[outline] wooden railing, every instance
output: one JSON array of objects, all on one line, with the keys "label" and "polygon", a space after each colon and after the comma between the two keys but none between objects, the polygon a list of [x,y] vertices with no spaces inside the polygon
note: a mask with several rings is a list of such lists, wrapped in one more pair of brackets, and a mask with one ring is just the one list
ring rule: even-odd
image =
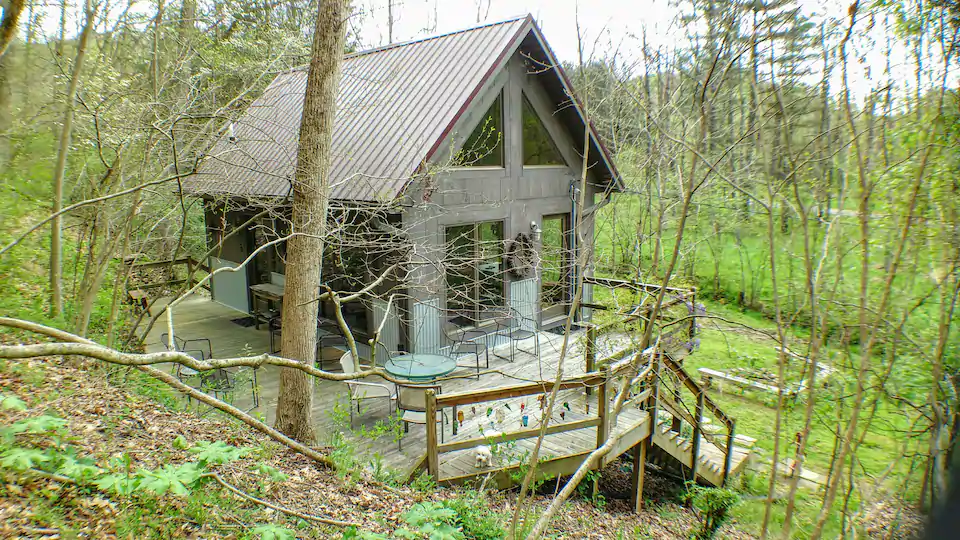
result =
[{"label": "wooden railing", "polygon": [[[666,353],[651,347],[644,351],[628,346],[598,358],[598,337],[614,330],[617,326],[643,319],[648,310],[636,310],[609,324],[588,326],[584,344],[585,374],[562,379],[558,385],[560,391],[583,388],[589,396],[596,390],[597,399],[593,414],[582,419],[550,424],[545,428],[535,427],[499,433],[494,440],[482,436],[444,443],[439,443],[436,429],[426,429],[426,453],[423,459],[428,474],[440,479],[440,456],[445,453],[475,448],[483,445],[534,438],[544,433],[549,435],[597,427],[596,449],[603,446],[608,439],[613,418],[610,406],[614,383],[630,374],[632,393],[625,403],[646,410],[651,424],[650,438],[657,428],[657,409],[663,406],[675,417],[675,423],[686,422],[693,428],[691,468],[696,479],[702,439],[708,441],[724,454],[723,481],[730,475],[735,423],[706,394],[705,390],[676,362]],[[452,408],[452,422],[457,423],[457,408],[508,399],[550,393],[556,381],[540,381],[481,390],[438,395],[431,390],[426,390],[426,426],[435,426],[439,411]],[[705,413],[717,419],[726,429],[726,441],[703,431]],[[696,290],[668,289],[681,293],[663,302],[661,307],[665,308],[694,299]],[[695,404],[691,414],[681,391],[691,393]],[[599,284],[607,285],[610,280],[591,279]],[[671,378],[670,388],[663,385],[668,374]]]},{"label": "wooden railing", "polygon": [[[440,444],[435,429],[427,429],[425,466],[428,474],[439,479],[439,460],[441,454],[478,447],[493,442],[500,443],[539,437],[542,431],[549,435],[589,428],[597,427],[597,448],[607,442],[611,423],[610,414],[611,384],[633,367],[632,358],[623,359],[624,353],[619,353],[603,359],[605,366],[600,370],[562,379],[559,384],[559,391],[581,388],[598,388],[597,406],[592,409],[596,412],[584,419],[550,424],[544,429],[536,427],[499,433],[493,441],[485,437],[476,437]],[[484,390],[445,394],[435,394],[433,390],[426,390],[426,425],[435,427],[438,411],[447,408],[452,408],[452,421],[456,422],[458,407],[494,402],[507,399],[546,394],[552,391],[555,381],[541,381],[500,387]],[[648,365],[644,374],[651,373]]]},{"label": "wooden railing", "polygon": [[[666,354],[659,354],[655,359],[656,386],[657,390],[654,407],[664,406],[675,419],[673,429],[678,431],[680,421],[686,421],[692,428],[691,455],[690,467],[694,479],[696,479],[700,449],[703,439],[712,444],[724,455],[724,464],[722,472],[722,482],[725,483],[730,472],[733,454],[735,433],[735,420],[731,418],[714,402],[708,397],[705,390],[676,362]],[[726,431],[725,441],[703,430],[705,412],[709,412],[711,416],[723,425]],[[673,396],[665,395],[663,391],[664,379],[664,369],[680,383]],[[692,396],[694,402],[692,414],[683,397],[683,390],[688,391]],[[652,414],[656,417],[656,409]]]},{"label": "wooden railing", "polygon": [[[180,266],[185,266],[187,277],[182,279],[171,279],[153,283],[142,284],[131,288],[136,290],[143,291],[156,288],[167,287],[176,285],[187,284],[187,288],[194,287],[192,286],[201,280],[194,275],[197,270],[207,273],[211,271],[209,266],[191,257],[139,263],[133,263],[123,262],[131,269],[140,269],[161,268],[168,267],[172,270]],[[209,283],[205,283],[202,287],[209,290]]]}]

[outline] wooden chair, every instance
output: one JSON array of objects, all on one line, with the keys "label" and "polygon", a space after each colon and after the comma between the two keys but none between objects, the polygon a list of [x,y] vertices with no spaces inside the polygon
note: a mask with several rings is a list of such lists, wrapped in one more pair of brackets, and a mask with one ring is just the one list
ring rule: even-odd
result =
[{"label": "wooden chair", "polygon": [[[427,429],[435,429],[435,427],[426,426],[426,390],[431,389],[437,394],[441,393],[440,385],[422,384],[397,384],[397,408],[401,415],[400,419],[404,424],[404,433],[409,432],[409,423],[424,425]],[[440,425],[440,432],[441,444],[443,441],[443,424],[447,423],[445,412],[441,410],[435,422]],[[398,448],[402,450],[402,436],[398,441]]]},{"label": "wooden chair", "polygon": [[[397,400],[397,394],[386,384],[366,382],[353,380],[343,381],[347,384],[350,401],[349,407],[350,413],[350,424],[353,428],[353,406],[356,401],[357,413],[360,413],[360,402],[365,399],[386,398],[392,401]],[[340,357],[340,363],[344,373],[356,373],[358,369],[352,353],[348,351]]]}]

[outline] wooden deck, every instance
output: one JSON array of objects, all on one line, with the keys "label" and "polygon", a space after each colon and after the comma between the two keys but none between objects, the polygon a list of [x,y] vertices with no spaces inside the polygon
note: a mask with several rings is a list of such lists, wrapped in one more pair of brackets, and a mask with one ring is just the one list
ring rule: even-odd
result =
[{"label": "wooden deck", "polygon": [[[439,480],[446,483],[460,483],[493,470],[515,467],[529,455],[537,438],[529,437],[493,445],[494,461],[489,467],[477,468],[476,450],[469,440],[489,436],[491,432],[513,432],[538,428],[542,419],[541,404],[537,393],[477,404],[443,408],[442,449],[447,448],[439,456]],[[331,443],[339,432],[356,449],[354,457],[371,468],[384,466],[406,478],[424,465],[428,437],[423,425],[411,425],[398,444],[396,431],[375,437],[369,434],[378,423],[392,423],[394,404],[385,399],[364,400],[359,413],[354,409],[354,430],[347,429],[349,410],[345,382],[316,381],[313,415],[322,443]],[[197,295],[185,301],[175,310],[174,319],[177,335],[185,339],[206,338],[211,340],[214,356],[220,358],[263,353],[269,348],[269,335],[265,328],[244,327],[231,321],[247,315]],[[541,451],[542,470],[558,474],[570,474],[598,443],[597,398],[602,392],[582,386],[562,390],[549,425],[581,422],[582,428],[546,435]],[[518,350],[512,363],[493,354],[508,356],[510,346],[502,346],[490,351],[490,369],[497,371],[475,378],[473,367],[465,367],[440,382],[442,388],[441,397],[555,379],[564,336],[550,333],[540,333],[541,358]],[[257,372],[260,406],[254,408],[250,382],[240,382],[232,400],[234,405],[251,411],[270,424],[274,422],[279,384],[279,368],[267,366]],[[610,434],[622,435],[623,439],[605,461],[609,461],[652,435],[648,412],[632,405],[625,408],[609,426]],[[584,331],[570,335],[570,348],[563,363],[563,379],[585,374],[583,343]],[[159,335],[167,330],[159,324],[150,331],[146,344],[147,352],[164,350]],[[508,471],[500,470],[494,481],[500,484],[509,483]],[[327,369],[340,371],[336,360],[325,363]],[[521,349],[533,350],[531,339],[519,344]],[[468,448],[456,449],[461,441]],[[375,378],[367,382],[387,382]],[[604,341],[597,346],[603,353]]]}]

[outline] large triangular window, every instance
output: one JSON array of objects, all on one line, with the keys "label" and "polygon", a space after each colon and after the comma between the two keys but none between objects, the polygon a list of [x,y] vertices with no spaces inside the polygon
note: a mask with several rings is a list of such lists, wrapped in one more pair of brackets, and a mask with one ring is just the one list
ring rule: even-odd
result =
[{"label": "large triangular window", "polygon": [[466,140],[458,156],[457,165],[468,167],[503,167],[503,118],[502,93],[496,99],[473,132]]},{"label": "large triangular window", "polygon": [[546,129],[541,119],[526,96],[525,94],[522,101],[523,150],[524,166],[551,165],[566,165],[556,145]]}]

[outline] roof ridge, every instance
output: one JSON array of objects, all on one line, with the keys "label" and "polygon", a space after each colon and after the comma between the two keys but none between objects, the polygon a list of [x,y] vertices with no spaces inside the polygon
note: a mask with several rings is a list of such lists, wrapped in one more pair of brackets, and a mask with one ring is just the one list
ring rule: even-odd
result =
[{"label": "roof ridge", "polygon": [[474,26],[451,31],[435,35],[418,38],[406,41],[393,43],[344,55],[344,59],[348,59],[392,49],[425,42],[482,29],[494,26],[516,22],[523,19],[532,18],[531,14],[527,13],[505,19]]},{"label": "roof ridge", "polygon": [[[532,15],[528,13],[523,15],[519,15],[509,18],[480,25],[451,31],[439,34],[406,41],[393,43],[359,51],[345,54],[342,59],[347,60],[370,54],[382,52],[393,49],[425,42],[495,26],[511,23],[526,19],[532,19]],[[309,63],[297,66],[280,71],[278,75],[289,73],[306,71],[309,67]]]}]

